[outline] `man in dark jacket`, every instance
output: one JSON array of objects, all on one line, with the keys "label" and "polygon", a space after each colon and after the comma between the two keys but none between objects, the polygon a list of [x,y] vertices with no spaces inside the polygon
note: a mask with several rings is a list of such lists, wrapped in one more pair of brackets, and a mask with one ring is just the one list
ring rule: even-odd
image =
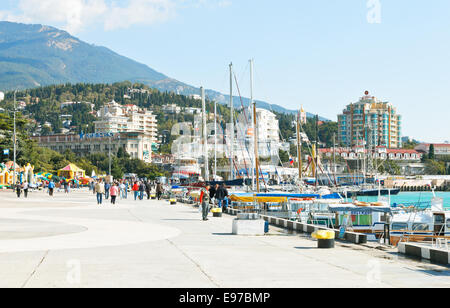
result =
[{"label": "man in dark jacket", "polygon": [[228,203],[227,196],[228,196],[228,192],[225,187],[223,183],[216,192],[216,199],[217,199],[219,203],[219,207],[221,207],[226,211]]},{"label": "man in dark jacket", "polygon": [[211,200],[215,197],[217,190],[219,187],[219,186],[217,183],[215,186],[211,186],[211,188],[209,190],[210,198]]},{"label": "man in dark jacket", "polygon": [[156,188],[157,199],[160,200],[161,198],[161,197],[163,190],[162,184],[158,182]]},{"label": "man in dark jacket", "polygon": [[150,198],[151,189],[151,185],[150,181],[147,181],[145,184],[145,189],[147,196],[148,201]]},{"label": "man in dark jacket", "polygon": [[139,199],[142,200],[143,200],[144,194],[144,190],[145,192],[146,187],[144,183],[145,182],[140,182],[139,189]]}]

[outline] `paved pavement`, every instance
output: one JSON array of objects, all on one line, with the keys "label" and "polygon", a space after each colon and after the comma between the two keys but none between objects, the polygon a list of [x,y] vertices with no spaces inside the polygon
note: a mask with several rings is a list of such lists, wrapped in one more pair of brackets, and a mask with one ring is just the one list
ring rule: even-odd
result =
[{"label": "paved pavement", "polygon": [[0,191],[0,287],[183,287],[194,288],[224,287],[228,288],[247,287],[261,288],[266,287],[450,287],[450,268],[404,259],[393,252],[360,246],[339,244],[334,250],[316,250],[316,242],[304,236],[288,234],[271,227],[270,236],[235,236],[231,234],[233,217],[225,215],[221,218],[210,217],[208,222],[201,221],[198,210],[187,205],[170,205],[165,201],[146,200],[142,201],[120,200],[116,206],[106,204],[97,207],[94,194],[84,190],[68,194],[58,193],[52,198],[41,192],[31,193],[28,199],[17,199],[12,192]]}]

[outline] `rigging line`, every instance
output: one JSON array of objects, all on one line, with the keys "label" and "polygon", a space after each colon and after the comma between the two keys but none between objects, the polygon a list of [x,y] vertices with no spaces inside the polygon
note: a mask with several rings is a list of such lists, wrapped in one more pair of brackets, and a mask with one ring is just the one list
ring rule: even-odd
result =
[{"label": "rigging line", "polygon": [[245,109],[242,98],[240,91],[239,85],[237,79],[236,75],[234,74],[236,86],[237,88],[240,100],[244,115],[244,119],[245,119],[247,125],[249,124],[247,119],[247,115],[246,114]]},{"label": "rigging line", "polygon": [[[247,166],[245,158],[244,152],[241,146],[239,147],[243,155],[244,159],[245,171],[246,169],[247,176],[249,176],[248,169],[247,171]],[[233,163],[239,175],[239,170],[237,169],[237,165],[233,157],[232,161],[232,165]],[[220,110],[218,110],[219,115],[220,114]],[[208,99],[210,98],[207,95]],[[235,125],[238,126],[239,128],[239,125]],[[222,126],[220,124],[218,125]],[[221,126],[222,129],[223,131],[223,129]],[[248,153],[248,148],[247,151]],[[235,118],[234,116],[233,118]]]}]

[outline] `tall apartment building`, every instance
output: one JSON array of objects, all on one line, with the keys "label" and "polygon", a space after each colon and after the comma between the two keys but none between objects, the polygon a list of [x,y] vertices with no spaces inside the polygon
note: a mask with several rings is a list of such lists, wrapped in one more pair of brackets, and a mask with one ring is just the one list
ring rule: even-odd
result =
[{"label": "tall apartment building", "polygon": [[384,146],[388,148],[400,148],[402,143],[401,138],[401,116],[397,114],[396,109],[391,103],[379,101],[376,97],[370,96],[367,90],[364,95],[358,102],[347,105],[342,114],[338,115],[338,141],[345,146],[365,145],[374,147],[379,146]]}]

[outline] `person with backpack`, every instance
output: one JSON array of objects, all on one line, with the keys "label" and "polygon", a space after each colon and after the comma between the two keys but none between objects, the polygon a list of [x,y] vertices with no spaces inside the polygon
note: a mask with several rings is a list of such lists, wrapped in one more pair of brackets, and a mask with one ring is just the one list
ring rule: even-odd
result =
[{"label": "person with backpack", "polygon": [[143,200],[144,196],[144,194],[146,187],[143,181],[141,181],[139,185],[139,199],[142,200]]}]

